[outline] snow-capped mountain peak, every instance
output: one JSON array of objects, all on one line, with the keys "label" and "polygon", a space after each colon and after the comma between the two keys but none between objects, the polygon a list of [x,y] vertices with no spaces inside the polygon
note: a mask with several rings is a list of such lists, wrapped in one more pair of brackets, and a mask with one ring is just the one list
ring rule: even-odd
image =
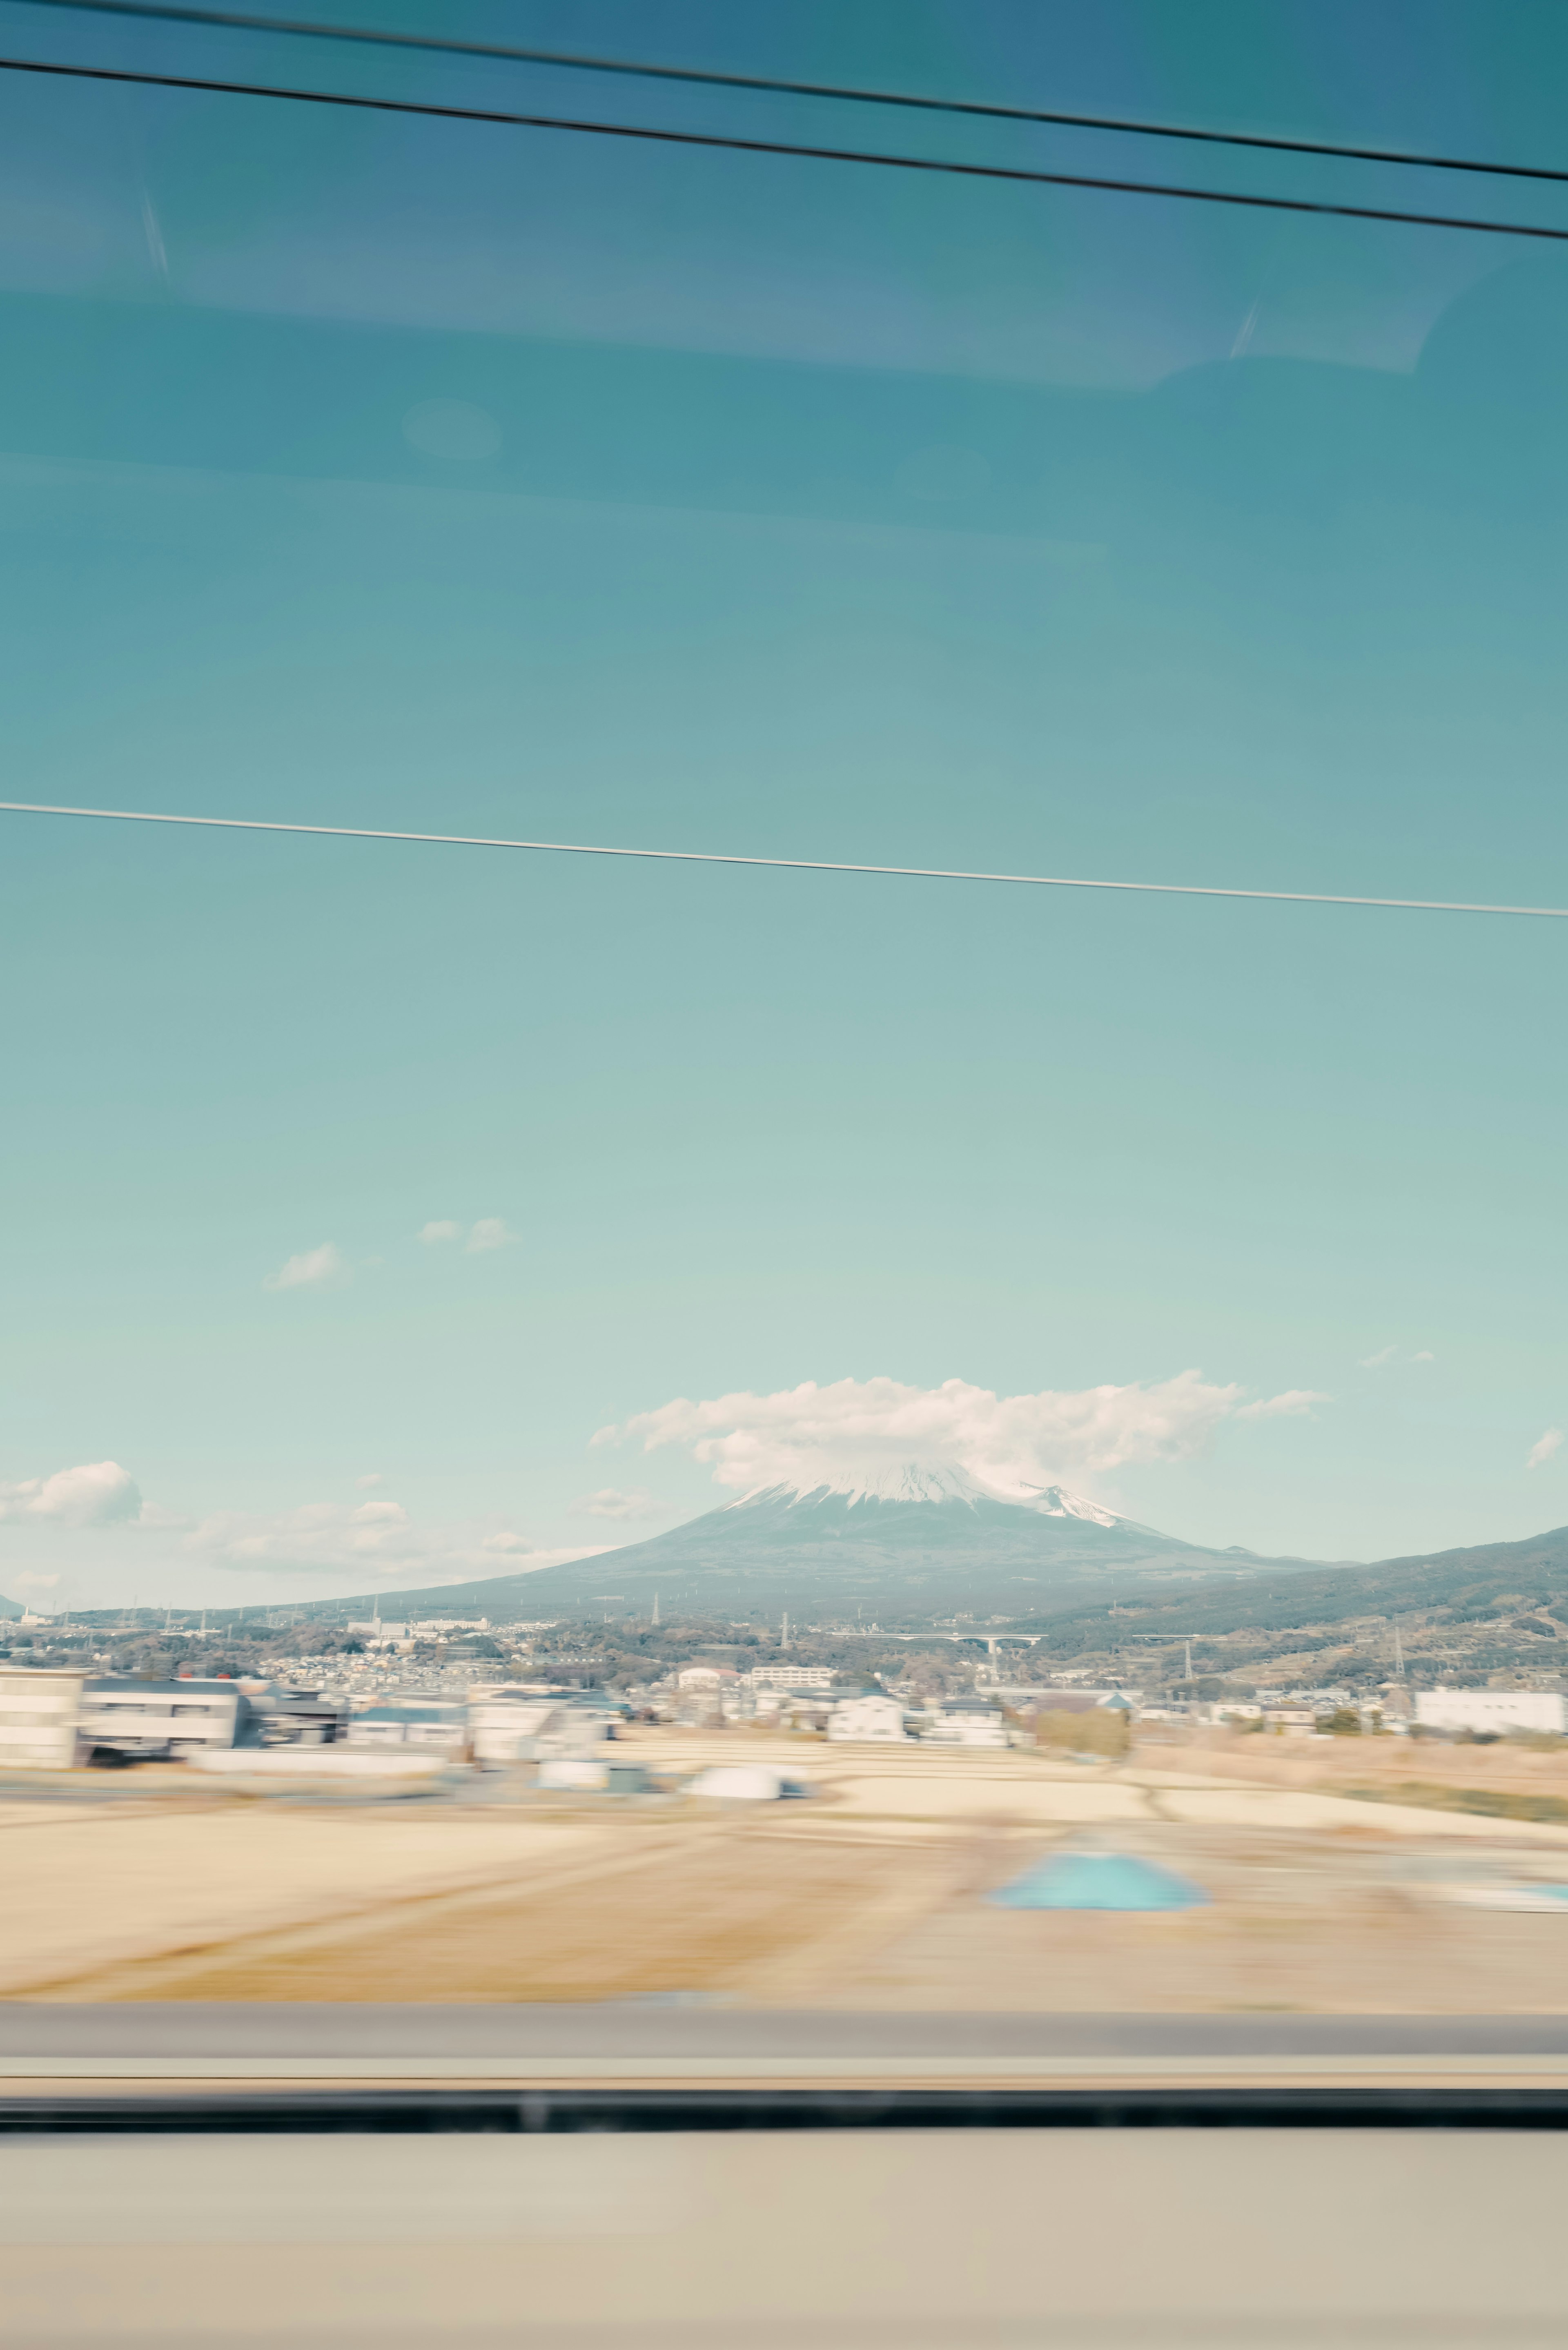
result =
[{"label": "snow-capped mountain peak", "polygon": [[838,1496],[852,1506],[864,1503],[995,1504],[1002,1502],[1047,1517],[1072,1518],[1109,1528],[1127,1523],[1116,1513],[1058,1485],[1001,1492],[961,1469],[952,1466],[929,1467],[909,1461],[876,1466],[805,1471],[754,1487],[728,1507],[737,1509],[765,1503],[791,1507]]},{"label": "snow-capped mountain peak", "polygon": [[752,1489],[729,1507],[737,1508],[765,1500],[791,1504],[834,1495],[844,1498],[852,1504],[869,1501],[900,1503],[940,1503],[956,1501],[971,1504],[997,1498],[964,1471],[948,1467],[928,1469],[912,1461],[869,1468],[846,1468],[801,1472]]},{"label": "snow-capped mountain peak", "polygon": [[1045,1516],[1070,1517],[1108,1527],[1134,1523],[1085,1498],[1073,1493],[1058,1483],[1044,1487],[1029,1488],[1019,1497],[1024,1505]]}]

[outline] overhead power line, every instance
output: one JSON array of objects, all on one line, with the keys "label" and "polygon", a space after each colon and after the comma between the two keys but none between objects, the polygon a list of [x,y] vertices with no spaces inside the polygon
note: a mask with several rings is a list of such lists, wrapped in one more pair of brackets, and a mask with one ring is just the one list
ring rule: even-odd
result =
[{"label": "overhead power line", "polygon": [[1003,121],[1177,140],[1287,153],[1543,181],[1568,182],[1568,170],[1556,169],[1074,112],[680,66],[281,17],[251,12],[157,5],[157,0],[33,0],[56,10],[224,29],[264,32],[483,61],[519,63],[607,76]]},{"label": "overhead power line", "polygon": [[0,812],[130,823],[518,851],[530,853],[1003,885],[1464,914],[1568,920],[1568,908],[1406,899],[948,868],[930,868],[834,860],[754,856],[712,851],[635,847],[300,823],[275,820],[23,803],[0,803]]},{"label": "overhead power line", "polygon": [[310,104],[441,120],[545,130],[677,146],[876,166],[983,181],[1077,188],[1288,213],[1406,224],[1568,243],[1568,228],[1253,193],[756,138],[361,94],[351,94],[221,78],[0,57],[0,71]]}]

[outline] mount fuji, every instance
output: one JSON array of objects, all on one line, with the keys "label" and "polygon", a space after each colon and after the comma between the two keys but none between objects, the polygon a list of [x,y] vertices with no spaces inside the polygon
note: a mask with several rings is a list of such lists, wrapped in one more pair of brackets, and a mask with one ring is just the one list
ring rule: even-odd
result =
[{"label": "mount fuji", "polygon": [[532,1617],[598,1613],[608,1605],[639,1616],[649,1614],[657,1593],[662,1613],[736,1617],[788,1611],[801,1618],[925,1620],[958,1611],[1024,1617],[1106,1575],[1247,1574],[1282,1562],[1185,1544],[1052,1484],[1002,1498],[963,1471],[896,1462],[870,1472],[838,1473],[773,1482],[649,1540],[541,1570],[399,1596],[399,1606],[473,1606],[498,1618],[513,1609]]}]

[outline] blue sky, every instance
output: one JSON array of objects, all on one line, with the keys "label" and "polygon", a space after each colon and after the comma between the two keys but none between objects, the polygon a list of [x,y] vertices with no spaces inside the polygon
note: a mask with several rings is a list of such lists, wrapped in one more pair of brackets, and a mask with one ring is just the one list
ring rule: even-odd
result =
[{"label": "blue sky", "polygon": [[[0,192],[17,228],[0,260],[0,590],[10,798],[510,836],[1372,894],[1563,903],[1563,258],[1510,240],[1113,197],[11,78]],[[1568,1414],[1563,1227],[1562,926],[559,858],[0,817],[5,1105],[0,1588],[40,1601],[229,1601],[426,1581],[635,1536],[729,1497],[688,1442],[590,1441],[665,1405],[877,1380],[1016,1398],[1130,1388],[1109,1444],[1055,1433],[1026,1463],[1189,1538],[1333,1558],[1517,1535],[1568,1519],[1568,1456],[1525,1461]],[[1129,5],[482,9],[441,19],[549,44],[1551,162],[1567,61],[1560,17],[1544,8]],[[1554,191],[1008,133],[961,129],[950,151],[1555,220]],[[78,26],[10,8],[13,44],[220,70],[219,36]],[[483,98],[495,69],[365,66],[264,43],[265,68]],[[1167,1384],[1191,1368],[1231,1399],[1171,1421]],[[825,112],[767,102],[769,134],[819,136]],[[593,88],[594,106],[651,120],[646,96]],[[669,120],[732,120],[713,99],[676,99]],[[1246,1419],[1246,1405],[1294,1392],[1327,1400]],[[46,1482],[106,1461],[123,1480]]]}]

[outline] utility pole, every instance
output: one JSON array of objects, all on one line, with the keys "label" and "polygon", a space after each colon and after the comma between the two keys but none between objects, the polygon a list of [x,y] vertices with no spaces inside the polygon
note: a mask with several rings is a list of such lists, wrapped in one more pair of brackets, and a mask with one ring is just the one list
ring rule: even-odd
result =
[{"label": "utility pole", "polygon": [[1394,1640],[1396,1678],[1402,1681],[1406,1677],[1399,1630],[1397,1622],[1394,1627]]},{"label": "utility pole", "polygon": [[651,1623],[654,1627],[658,1627],[660,1622],[659,1603],[659,1593],[656,1591],[653,1596],[653,1603],[651,1619]]},{"label": "utility pole", "polygon": [[1188,1682],[1191,1681],[1193,1678],[1190,1638],[1185,1640],[1185,1678]]},{"label": "utility pole", "polygon": [[787,1650],[790,1645],[789,1635],[789,1619],[787,1610],[783,1613],[780,1644],[781,1650]]}]

